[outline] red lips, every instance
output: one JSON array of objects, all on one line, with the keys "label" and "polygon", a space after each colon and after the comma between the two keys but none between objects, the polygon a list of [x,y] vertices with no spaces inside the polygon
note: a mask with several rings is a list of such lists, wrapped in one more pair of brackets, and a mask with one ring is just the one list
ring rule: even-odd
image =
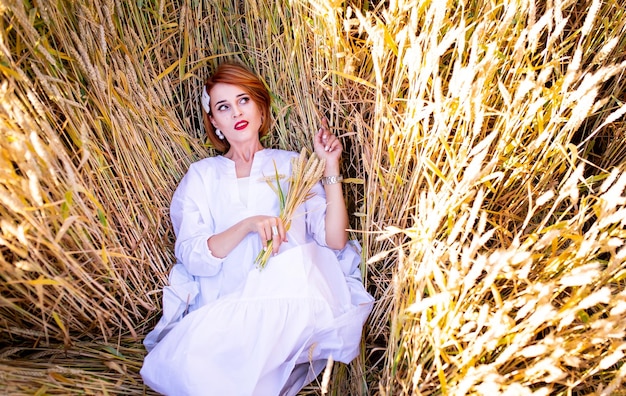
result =
[{"label": "red lips", "polygon": [[236,130],[240,130],[244,129],[248,126],[248,122],[246,121],[238,121],[234,126],[234,127]]}]

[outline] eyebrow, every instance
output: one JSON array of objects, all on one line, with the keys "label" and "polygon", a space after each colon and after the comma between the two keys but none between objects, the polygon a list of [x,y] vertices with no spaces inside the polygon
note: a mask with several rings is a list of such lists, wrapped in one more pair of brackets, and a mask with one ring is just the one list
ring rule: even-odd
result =
[{"label": "eyebrow", "polygon": [[[217,106],[222,103],[226,103],[228,101],[224,99],[225,100],[223,100],[216,102],[214,106]],[[244,92],[244,93],[239,94],[235,97],[238,98],[239,98],[243,96],[248,96],[248,94]]]}]

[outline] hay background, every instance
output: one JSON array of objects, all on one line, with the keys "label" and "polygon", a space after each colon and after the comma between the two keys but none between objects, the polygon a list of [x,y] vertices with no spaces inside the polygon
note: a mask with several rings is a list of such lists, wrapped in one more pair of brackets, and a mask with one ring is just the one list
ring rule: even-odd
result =
[{"label": "hay background", "polygon": [[[615,393],[624,377],[625,264],[625,111],[626,11],[620,1],[480,1],[349,3],[326,1],[34,1],[0,0],[0,197],[1,205],[0,390],[7,394],[148,394],[138,375],[143,355],[141,340],[160,313],[160,291],[173,260],[168,208],[172,191],[191,162],[213,153],[201,131],[199,86],[220,59],[239,58],[265,78],[274,100],[275,130],[265,145],[296,150],[308,145],[323,113],[345,144],[344,170],[354,181],[345,187],[351,205],[353,236],[363,242],[366,283],[378,303],[366,327],[363,355],[349,366],[335,365],[330,388],[333,394],[522,394]],[[322,387],[312,384],[302,394],[321,394]]]}]

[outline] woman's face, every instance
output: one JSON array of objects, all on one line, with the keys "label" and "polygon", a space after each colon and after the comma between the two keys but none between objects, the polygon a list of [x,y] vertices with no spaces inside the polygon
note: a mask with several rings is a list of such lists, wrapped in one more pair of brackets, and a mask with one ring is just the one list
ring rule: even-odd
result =
[{"label": "woman's face", "polygon": [[211,114],[210,119],[214,127],[220,129],[230,144],[235,145],[248,142],[252,140],[259,141],[259,131],[262,124],[262,114],[260,109],[247,92],[241,87],[237,85],[218,83],[209,91],[210,99]]}]

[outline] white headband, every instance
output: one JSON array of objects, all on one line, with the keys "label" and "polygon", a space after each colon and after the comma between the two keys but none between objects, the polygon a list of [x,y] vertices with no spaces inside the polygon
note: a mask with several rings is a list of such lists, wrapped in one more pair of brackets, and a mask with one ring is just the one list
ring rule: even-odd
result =
[{"label": "white headband", "polygon": [[201,100],[202,106],[205,112],[208,114],[210,113],[210,97],[206,89],[206,85],[205,87],[204,85]]}]

